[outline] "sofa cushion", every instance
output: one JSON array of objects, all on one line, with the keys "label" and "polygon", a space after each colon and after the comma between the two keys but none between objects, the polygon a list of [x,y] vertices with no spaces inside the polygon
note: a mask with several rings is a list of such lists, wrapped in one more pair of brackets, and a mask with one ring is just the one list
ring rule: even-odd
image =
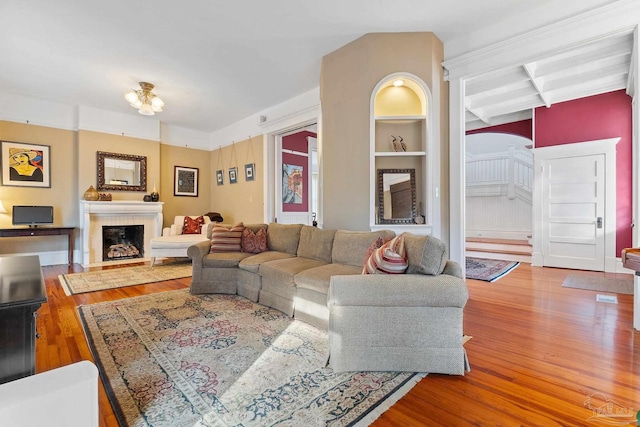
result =
[{"label": "sofa cushion", "polygon": [[239,268],[256,274],[259,272],[259,268],[262,263],[282,259],[292,258],[295,256],[290,254],[282,252],[274,251],[267,251],[259,254],[251,255],[251,253],[249,257],[243,259],[239,264]]},{"label": "sofa cushion", "polygon": [[256,232],[247,227],[245,227],[242,232],[241,244],[241,248],[242,252],[255,253],[253,254],[264,252],[268,250],[267,243],[267,228],[261,228]]},{"label": "sofa cushion", "polygon": [[164,249],[186,247],[196,243],[208,240],[205,235],[201,234],[194,234],[190,235],[186,234],[180,235],[171,235],[154,238],[150,241],[151,248],[158,249]]},{"label": "sofa cushion", "polygon": [[408,265],[403,236],[401,235],[394,238],[373,251],[362,271],[363,274],[403,274],[407,269]]},{"label": "sofa cushion", "polygon": [[297,256],[314,259],[328,263],[330,263],[334,237],[336,230],[322,229],[313,226],[303,225],[300,233],[300,237],[297,252]]},{"label": "sofa cushion", "polygon": [[392,230],[383,230],[372,232],[338,230],[335,234],[331,259],[333,263],[346,264],[362,268],[364,257],[370,245],[380,237],[385,241],[396,236]]},{"label": "sofa cushion", "polygon": [[337,275],[357,275],[361,274],[362,268],[349,265],[332,263],[302,271],[294,276],[294,281],[297,287],[327,294],[331,277]]},{"label": "sofa cushion", "polygon": [[185,215],[182,230],[182,234],[200,234],[202,230],[202,226],[204,225],[204,220],[203,216],[199,216],[195,218],[190,217]]},{"label": "sofa cushion", "polygon": [[272,223],[268,225],[267,240],[269,250],[283,252],[296,255],[299,241],[302,224],[284,224]]},{"label": "sofa cushion", "polygon": [[320,261],[302,257],[293,257],[291,258],[266,262],[261,264],[259,269],[259,273],[263,278],[267,277],[273,281],[288,286],[294,286],[294,276],[300,272],[308,269],[318,267],[326,264]]},{"label": "sofa cushion", "polygon": [[244,227],[242,222],[241,222],[230,227],[227,227],[219,224],[214,226],[212,233],[211,244],[211,252],[241,252],[241,240]]},{"label": "sofa cushion", "polygon": [[202,261],[203,267],[212,268],[237,268],[240,261],[247,257],[252,255],[248,253],[236,252],[221,252],[219,253],[212,253],[208,254],[204,257]]},{"label": "sofa cushion", "polygon": [[445,243],[433,236],[417,236],[407,232],[403,233],[406,251],[409,265],[406,272],[408,274],[418,274],[436,275],[441,274],[445,267],[447,259]]}]

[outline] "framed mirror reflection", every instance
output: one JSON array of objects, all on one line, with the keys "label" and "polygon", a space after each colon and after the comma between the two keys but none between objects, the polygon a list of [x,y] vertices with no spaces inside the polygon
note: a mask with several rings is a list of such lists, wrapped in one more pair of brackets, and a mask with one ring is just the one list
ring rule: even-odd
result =
[{"label": "framed mirror reflection", "polygon": [[97,151],[97,190],[120,191],[141,191],[143,192],[147,190],[147,183],[146,156],[143,156]]},{"label": "framed mirror reflection", "polygon": [[416,192],[415,169],[378,169],[377,174],[378,208],[378,224],[413,224],[416,217]]}]

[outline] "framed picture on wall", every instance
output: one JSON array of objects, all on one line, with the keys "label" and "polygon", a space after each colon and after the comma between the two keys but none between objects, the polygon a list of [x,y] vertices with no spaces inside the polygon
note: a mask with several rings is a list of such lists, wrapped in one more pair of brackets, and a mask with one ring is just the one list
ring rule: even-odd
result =
[{"label": "framed picture on wall", "polygon": [[174,166],[174,196],[185,196],[198,197],[198,175],[199,169],[195,168],[179,166]]},{"label": "framed picture on wall", "polygon": [[0,141],[1,145],[0,149],[2,162],[2,185],[9,186],[36,187],[51,187],[50,179],[51,175],[50,162],[50,146],[6,141]]},{"label": "framed picture on wall", "polygon": [[223,170],[217,170],[216,173],[216,179],[217,185],[223,185],[224,183],[224,174]]},{"label": "framed picture on wall", "polygon": [[237,167],[233,167],[229,169],[229,180],[230,184],[233,184],[238,182],[237,171]]},{"label": "framed picture on wall", "polygon": [[254,172],[254,163],[250,163],[245,165],[245,180],[248,181],[252,181],[255,179]]}]

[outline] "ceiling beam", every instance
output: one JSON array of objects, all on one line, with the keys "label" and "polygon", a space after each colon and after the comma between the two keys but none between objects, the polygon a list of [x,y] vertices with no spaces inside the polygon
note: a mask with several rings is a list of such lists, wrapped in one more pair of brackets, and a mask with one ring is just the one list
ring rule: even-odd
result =
[{"label": "ceiling beam", "polygon": [[482,110],[474,109],[471,107],[471,103],[467,101],[465,101],[465,106],[466,110],[488,125],[492,124],[491,123],[489,118],[484,116],[484,114],[480,111]]},{"label": "ceiling beam", "polygon": [[537,65],[534,63],[526,63],[522,66],[529,77],[532,84],[536,90],[539,96],[547,108],[551,107],[551,103],[546,95],[543,90],[543,84],[541,80],[535,77],[535,72]]}]

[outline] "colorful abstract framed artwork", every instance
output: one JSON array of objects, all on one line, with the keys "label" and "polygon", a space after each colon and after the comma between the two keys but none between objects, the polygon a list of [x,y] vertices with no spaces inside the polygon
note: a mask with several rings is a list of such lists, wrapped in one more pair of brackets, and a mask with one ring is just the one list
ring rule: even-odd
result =
[{"label": "colorful abstract framed artwork", "polygon": [[0,149],[2,162],[2,184],[6,186],[39,187],[51,188],[51,184],[50,180],[51,174],[50,146],[6,141],[0,141],[1,145]]}]

